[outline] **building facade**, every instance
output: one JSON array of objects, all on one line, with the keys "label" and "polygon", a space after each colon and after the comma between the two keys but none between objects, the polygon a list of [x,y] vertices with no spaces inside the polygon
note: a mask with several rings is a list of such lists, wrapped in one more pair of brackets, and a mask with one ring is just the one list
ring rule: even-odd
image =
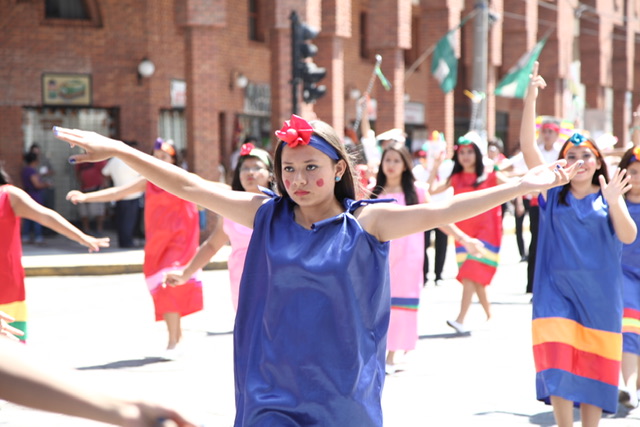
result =
[{"label": "building facade", "polygon": [[[71,166],[65,162],[72,150],[54,139],[50,130],[55,125],[93,130],[123,140],[137,141],[140,149],[149,152],[156,137],[172,138],[185,153],[189,169],[209,179],[219,179],[224,166],[228,174],[230,155],[246,135],[257,135],[267,149],[274,143],[273,133],[291,113],[291,12],[296,10],[303,21],[321,30],[313,42],[319,47],[314,62],[328,71],[321,83],[327,86],[326,95],[313,104],[301,104],[301,115],[328,121],[342,135],[360,118],[358,101],[372,79],[377,54],[382,57],[381,69],[392,85],[389,91],[373,79],[370,118],[377,132],[403,127],[411,140],[422,141],[432,129],[443,132],[449,144],[468,129],[474,108],[464,91],[474,89],[475,14],[486,4],[491,16],[487,39],[485,132],[502,137],[509,152],[517,143],[523,101],[491,95],[499,79],[545,35],[549,38],[540,56],[541,72],[549,85],[539,96],[538,113],[567,119],[595,132],[610,132],[626,142],[631,113],[640,99],[640,67],[635,67],[640,0],[584,1],[488,0],[25,0],[1,0],[0,9],[0,158],[18,185],[23,152],[36,141],[56,169],[56,209],[69,218],[75,218],[75,208],[63,200],[67,190],[78,187]],[[441,37],[469,17],[453,37],[458,63],[458,86],[445,95],[431,73],[431,51]]]}]

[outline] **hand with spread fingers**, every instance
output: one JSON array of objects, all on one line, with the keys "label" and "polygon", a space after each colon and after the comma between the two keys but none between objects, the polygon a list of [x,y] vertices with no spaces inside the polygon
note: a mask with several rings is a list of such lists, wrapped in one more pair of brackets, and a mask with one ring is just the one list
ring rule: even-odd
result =
[{"label": "hand with spread fingers", "polygon": [[609,205],[615,205],[619,203],[624,203],[622,196],[633,187],[629,184],[631,177],[630,175],[626,174],[626,170],[622,170],[617,168],[614,173],[609,182],[607,183],[603,175],[598,176],[601,189],[603,195]]},{"label": "hand with spread fingers", "polygon": [[127,147],[125,143],[104,136],[94,132],[75,129],[71,129],[59,127],[54,127],[53,130],[55,136],[60,139],[69,143],[71,147],[77,146],[83,149],[85,153],[71,156],[69,160],[70,163],[96,162],[108,159],[115,156],[123,149]]},{"label": "hand with spread fingers", "polygon": [[567,184],[577,174],[579,167],[583,164],[582,160],[577,162],[566,168],[566,160],[562,159],[550,164],[543,164],[529,170],[521,179],[521,183],[526,186],[530,186],[532,191],[537,190],[546,190],[558,186]]}]

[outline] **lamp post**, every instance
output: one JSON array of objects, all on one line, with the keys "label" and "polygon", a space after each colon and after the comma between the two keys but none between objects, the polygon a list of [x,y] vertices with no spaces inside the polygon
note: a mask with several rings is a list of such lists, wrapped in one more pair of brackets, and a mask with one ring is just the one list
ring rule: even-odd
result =
[{"label": "lamp post", "polygon": [[[482,95],[486,95],[487,87],[488,47],[489,11],[487,0],[477,0],[475,4],[477,11],[474,24],[473,59],[473,76],[472,81],[473,91]],[[474,130],[486,138],[487,112],[486,96],[484,96],[478,103],[475,118],[470,125],[471,130]]]}]

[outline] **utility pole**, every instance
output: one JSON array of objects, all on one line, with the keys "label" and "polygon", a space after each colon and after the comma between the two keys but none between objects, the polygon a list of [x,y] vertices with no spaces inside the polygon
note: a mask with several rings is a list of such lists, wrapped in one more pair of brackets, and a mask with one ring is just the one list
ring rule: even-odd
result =
[{"label": "utility pole", "polygon": [[487,106],[486,99],[488,72],[487,74],[488,60],[488,43],[489,15],[488,0],[476,0],[475,7],[478,13],[475,15],[474,28],[473,57],[473,76],[472,81],[473,91],[483,95],[482,98],[475,107],[477,109],[472,116],[471,130],[475,130],[486,140],[487,114]]}]

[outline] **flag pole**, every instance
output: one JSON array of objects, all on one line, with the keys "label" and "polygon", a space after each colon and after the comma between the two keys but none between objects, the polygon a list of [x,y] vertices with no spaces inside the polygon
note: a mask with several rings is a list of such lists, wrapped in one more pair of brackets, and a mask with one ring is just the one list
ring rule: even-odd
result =
[{"label": "flag pole", "polygon": [[375,58],[376,60],[371,76],[366,89],[362,96],[358,99],[357,103],[357,107],[356,118],[354,124],[354,129],[357,134],[358,128],[360,124],[362,117],[363,107],[367,94],[370,94],[374,84],[376,76],[376,69],[381,65],[382,59],[381,55],[377,54]]}]

